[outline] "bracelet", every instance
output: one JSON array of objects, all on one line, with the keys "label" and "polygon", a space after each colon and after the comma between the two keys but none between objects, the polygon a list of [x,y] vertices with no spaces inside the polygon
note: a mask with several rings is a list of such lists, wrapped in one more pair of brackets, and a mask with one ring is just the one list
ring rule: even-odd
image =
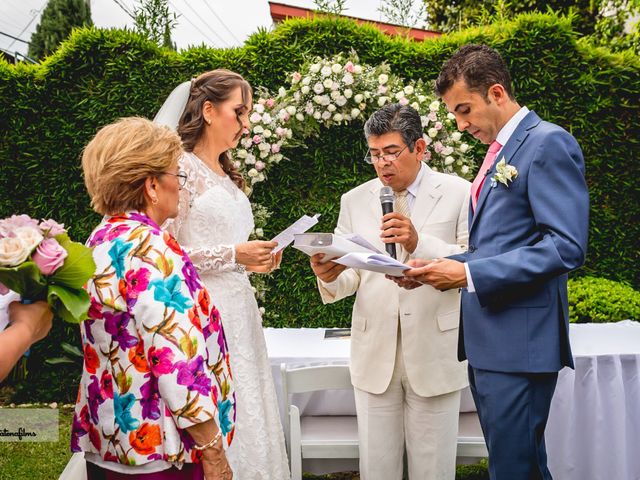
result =
[{"label": "bracelet", "polygon": [[206,444],[201,446],[197,445],[197,444],[193,446],[193,450],[202,451],[211,447],[214,446],[221,437],[222,434],[220,429],[218,432],[211,441]]}]

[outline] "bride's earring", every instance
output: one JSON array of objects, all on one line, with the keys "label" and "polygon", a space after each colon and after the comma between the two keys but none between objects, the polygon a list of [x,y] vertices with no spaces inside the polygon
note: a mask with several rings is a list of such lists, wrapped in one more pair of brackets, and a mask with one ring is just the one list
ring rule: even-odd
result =
[{"label": "bride's earring", "polygon": [[211,120],[206,118],[205,117],[205,122],[209,125],[211,125]]},{"label": "bride's earring", "polygon": [[158,203],[158,199],[155,195],[153,198],[152,196],[152,203],[153,205],[157,205]]}]

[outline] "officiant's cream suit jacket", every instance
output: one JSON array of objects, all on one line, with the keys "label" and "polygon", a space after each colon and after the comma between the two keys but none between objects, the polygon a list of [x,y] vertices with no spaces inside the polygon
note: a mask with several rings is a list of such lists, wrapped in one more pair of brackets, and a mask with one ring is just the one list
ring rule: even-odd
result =
[{"label": "officiant's cream suit jacket", "polygon": [[[403,357],[406,371],[411,387],[420,396],[429,397],[456,391],[468,385],[466,363],[458,362],[457,354],[460,296],[458,289],[441,292],[427,285],[411,290],[402,289],[382,274],[361,270],[347,269],[333,282],[327,284],[317,279],[323,303],[331,303],[356,293],[352,316],[350,369],[353,386],[376,395],[387,390],[394,368],[399,321]],[[411,256],[424,259],[437,258],[467,251],[467,224],[470,184],[461,178],[432,171],[427,167],[411,210],[411,220],[419,236],[417,248]],[[380,238],[382,211],[378,195],[383,183],[377,178],[356,187],[342,196],[339,218],[335,233],[357,233],[382,251],[386,249]]]}]

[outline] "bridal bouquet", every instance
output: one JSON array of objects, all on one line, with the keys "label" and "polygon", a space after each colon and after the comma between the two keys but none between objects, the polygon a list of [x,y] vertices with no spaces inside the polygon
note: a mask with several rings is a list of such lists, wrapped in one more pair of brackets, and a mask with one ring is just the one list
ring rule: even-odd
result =
[{"label": "bridal bouquet", "polygon": [[82,244],[71,241],[65,230],[64,226],[50,219],[39,222],[26,215],[14,215],[0,221],[0,293],[4,294],[10,289],[21,295],[24,301],[46,300],[54,312],[68,322],[78,323],[86,318],[90,304],[89,294],[82,288],[96,270],[90,249]]}]

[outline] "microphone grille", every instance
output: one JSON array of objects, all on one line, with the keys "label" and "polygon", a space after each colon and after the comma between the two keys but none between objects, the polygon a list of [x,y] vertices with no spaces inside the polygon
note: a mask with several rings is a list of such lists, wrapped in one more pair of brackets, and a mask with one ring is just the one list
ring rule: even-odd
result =
[{"label": "microphone grille", "polygon": [[380,190],[380,198],[381,202],[392,202],[395,200],[395,196],[392,188],[388,186],[383,186]]}]

